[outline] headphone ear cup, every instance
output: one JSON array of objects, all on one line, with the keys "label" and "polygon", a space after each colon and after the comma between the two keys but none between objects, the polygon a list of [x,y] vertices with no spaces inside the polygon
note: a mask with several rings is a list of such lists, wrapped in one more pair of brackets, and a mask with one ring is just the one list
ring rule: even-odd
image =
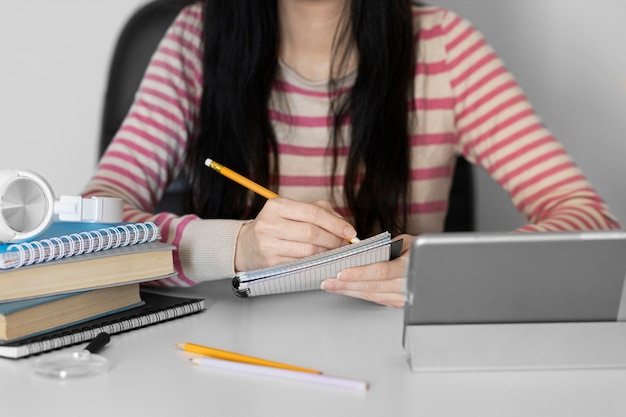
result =
[{"label": "headphone ear cup", "polygon": [[5,169],[0,171],[0,242],[13,242],[30,239],[45,230],[52,221],[54,213],[54,193],[46,180],[36,173],[26,170]]}]

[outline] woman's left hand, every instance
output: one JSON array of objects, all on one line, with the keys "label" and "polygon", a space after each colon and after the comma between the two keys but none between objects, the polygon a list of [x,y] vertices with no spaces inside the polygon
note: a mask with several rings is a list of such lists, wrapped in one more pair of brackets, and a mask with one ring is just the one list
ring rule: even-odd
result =
[{"label": "woman's left hand", "polygon": [[381,304],[400,308],[404,306],[405,302],[406,272],[409,256],[409,250],[414,237],[410,235],[402,235],[397,237],[403,241],[402,255],[394,260],[376,263],[364,266],[349,268],[341,271],[336,278],[324,280],[320,289],[330,292],[358,298]]}]

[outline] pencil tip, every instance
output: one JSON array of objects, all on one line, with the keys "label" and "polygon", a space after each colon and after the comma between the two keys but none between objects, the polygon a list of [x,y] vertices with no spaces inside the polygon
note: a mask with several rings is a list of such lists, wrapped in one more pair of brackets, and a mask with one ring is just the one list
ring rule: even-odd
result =
[{"label": "pencil tip", "polygon": [[183,343],[175,343],[175,346],[180,349],[183,349],[184,345]]},{"label": "pencil tip", "polygon": [[212,159],[208,158],[205,161],[205,165],[207,166],[211,166],[210,165],[213,161]]}]

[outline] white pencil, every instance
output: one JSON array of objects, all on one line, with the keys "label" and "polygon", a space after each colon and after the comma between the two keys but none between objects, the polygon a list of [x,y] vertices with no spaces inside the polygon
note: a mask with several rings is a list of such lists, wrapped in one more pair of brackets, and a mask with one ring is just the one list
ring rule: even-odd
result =
[{"label": "white pencil", "polygon": [[227,370],[257,375],[278,377],[336,387],[357,390],[368,390],[368,383],[365,381],[322,374],[316,374],[250,364],[204,357],[202,358],[191,358],[190,361],[197,365],[217,369]]}]

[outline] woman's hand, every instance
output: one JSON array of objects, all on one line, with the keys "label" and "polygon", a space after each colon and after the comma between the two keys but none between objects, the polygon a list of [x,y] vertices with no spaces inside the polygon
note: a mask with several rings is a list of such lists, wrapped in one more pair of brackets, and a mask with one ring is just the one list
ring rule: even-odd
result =
[{"label": "woman's hand", "polygon": [[394,260],[376,263],[364,266],[349,268],[341,271],[336,278],[323,281],[321,288],[326,291],[359,298],[381,304],[400,308],[404,306],[405,302],[406,272],[408,264],[410,246],[415,237],[410,235],[402,235],[397,237],[403,239],[402,255]]},{"label": "woman's hand", "polygon": [[284,198],[279,197],[269,199],[257,217],[252,221],[243,225],[238,236],[235,257],[235,267],[237,271],[242,271],[262,268],[281,264],[315,254],[347,244],[347,240],[356,237],[356,229],[335,212],[329,201],[320,201],[313,203],[304,203]]}]

